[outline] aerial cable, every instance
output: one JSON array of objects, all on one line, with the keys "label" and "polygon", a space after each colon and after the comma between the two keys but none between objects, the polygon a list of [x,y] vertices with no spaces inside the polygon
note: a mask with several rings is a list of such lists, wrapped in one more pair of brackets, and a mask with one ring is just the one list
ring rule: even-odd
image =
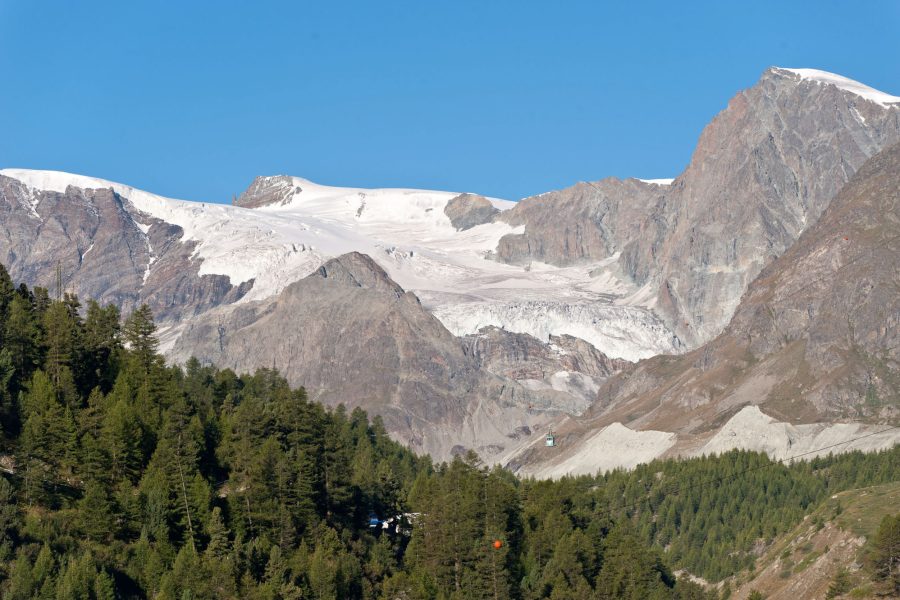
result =
[{"label": "aerial cable", "polygon": [[[890,426],[879,431],[873,432],[847,440],[780,459],[771,459],[770,463],[748,468],[733,474],[714,478],[706,481],[691,485],[680,487],[670,491],[663,491],[663,495],[667,496],[676,495],[682,492],[705,487],[739,477],[747,473],[772,467],[779,464],[798,459],[802,457],[817,453],[887,432],[896,429],[900,429],[900,426]],[[649,495],[637,501],[606,510],[601,513],[610,515],[614,512],[637,506],[650,498]]]}]

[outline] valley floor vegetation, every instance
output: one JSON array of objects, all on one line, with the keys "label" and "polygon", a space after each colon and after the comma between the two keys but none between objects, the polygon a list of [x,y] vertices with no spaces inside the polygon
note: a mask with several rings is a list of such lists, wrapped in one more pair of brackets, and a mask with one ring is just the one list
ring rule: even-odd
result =
[{"label": "valley floor vegetation", "polygon": [[[82,305],[72,294],[53,300],[43,288],[16,287],[0,265],[0,596],[7,599],[220,598],[280,599],[395,598],[449,599],[566,598],[700,599],[727,596],[727,590],[709,590],[672,574],[678,568],[716,582],[753,566],[756,548],[790,529],[834,491],[895,480],[900,470],[900,451],[835,456],[787,466],[750,451],[682,461],[657,461],[630,471],[549,481],[521,480],[503,469],[486,467],[471,453],[437,465],[390,440],[379,418],[369,420],[362,410],[329,409],[308,400],[303,389],[292,389],[278,373],[264,368],[248,376],[190,361],[184,367],[168,366],[158,352],[151,310],[142,305],[123,321],[116,306]],[[872,577],[896,577],[889,564],[875,562]],[[875,548],[890,559],[891,539]]]}]

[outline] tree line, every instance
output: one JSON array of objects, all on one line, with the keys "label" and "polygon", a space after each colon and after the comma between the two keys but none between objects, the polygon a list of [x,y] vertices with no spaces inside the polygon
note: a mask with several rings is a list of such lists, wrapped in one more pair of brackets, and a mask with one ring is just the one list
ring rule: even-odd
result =
[{"label": "tree line", "polygon": [[[68,295],[52,300],[44,288],[15,285],[0,264],[0,596],[13,599],[212,598],[290,599],[299,598],[522,598],[717,598],[717,594],[672,574],[677,567],[717,580],[752,565],[752,545],[787,530],[833,491],[897,478],[899,453],[853,454],[757,470],[753,477],[726,477],[769,460],[764,455],[743,452],[687,461],[658,461],[631,471],[550,481],[521,480],[502,468],[483,466],[472,452],[438,465],[391,440],[379,418],[369,419],[364,411],[322,407],[270,368],[243,375],[190,360],[183,366],[167,365],[159,353],[153,316],[145,305],[123,319],[117,308]],[[716,477],[728,482],[670,494],[672,489]]]}]

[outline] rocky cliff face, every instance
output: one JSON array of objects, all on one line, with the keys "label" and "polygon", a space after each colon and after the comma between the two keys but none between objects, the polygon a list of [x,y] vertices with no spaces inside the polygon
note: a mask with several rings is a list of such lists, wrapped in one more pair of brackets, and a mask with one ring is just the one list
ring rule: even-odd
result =
[{"label": "rocky cliff face", "polygon": [[0,261],[6,265],[15,280],[46,287],[55,294],[57,263],[62,273],[64,290],[106,303],[115,303],[126,313],[143,302],[148,303],[161,321],[186,318],[222,303],[237,300],[252,286],[252,282],[233,287],[226,276],[199,274],[200,263],[192,258],[195,242],[184,242],[182,228],[140,213],[124,198],[109,188],[87,189],[67,185],[64,192],[31,188],[16,179],[0,175]]},{"label": "rocky cliff face", "polygon": [[331,260],[311,275],[289,286],[272,301],[223,307],[191,321],[171,353],[177,361],[191,356],[242,372],[265,366],[277,368],[293,383],[304,386],[312,399],[334,405],[360,406],[383,417],[388,430],[414,448],[441,458],[471,447],[488,457],[508,449],[523,433],[544,424],[559,402],[569,398],[556,390],[533,391],[481,368],[475,358],[422,306],[414,295],[403,290],[368,256],[353,252]]},{"label": "rocky cliff face", "polygon": [[[764,270],[750,287],[726,332],[705,346],[681,357],[660,357],[644,361],[601,391],[594,412],[604,412],[635,403],[660,405],[639,420],[648,427],[665,422],[708,427],[717,416],[748,402],[760,405],[771,414],[786,420],[818,418],[875,418],[897,413],[900,394],[900,237],[900,145],[895,145],[867,162],[837,196],[820,220],[800,237],[795,246]],[[695,417],[708,412],[701,424]]]},{"label": "rocky cliff face", "polygon": [[[577,421],[569,421],[570,444],[573,448],[588,443],[592,436],[611,423],[621,422],[633,429],[676,432],[683,443],[675,448],[689,449],[693,438],[696,447],[718,431],[706,449],[720,451],[737,444],[760,442],[746,439],[741,429],[732,427],[729,434],[718,429],[740,411],[744,422],[769,427],[771,419],[788,423],[843,422],[890,422],[900,416],[900,170],[900,143],[868,160],[837,195],[815,225],[808,229],[788,251],[763,270],[748,290],[728,327],[720,336],[700,348],[680,356],[659,356],[639,363],[602,383],[593,406]],[[856,433],[855,425],[841,425],[810,446],[819,447]],[[550,458],[535,455],[526,460],[537,462]],[[765,412],[746,413],[749,404]],[[795,439],[805,425],[798,425]]]},{"label": "rocky cliff face", "polygon": [[550,336],[548,342],[544,342],[530,335],[517,333],[491,326],[483,328],[476,334],[467,335],[462,339],[466,353],[474,358],[478,366],[498,375],[514,380],[533,390],[557,390],[572,396],[572,401],[565,406],[566,413],[579,414],[590,405],[601,382],[632,363],[618,359],[611,359],[584,340],[570,335]]},{"label": "rocky cliff face", "polygon": [[654,291],[657,310],[667,318],[677,334],[692,346],[712,338],[726,326],[747,286],[771,260],[781,255],[820,216],[834,195],[867,158],[900,139],[900,105],[876,101],[842,86],[786,69],[768,69],[755,86],[734,96],[727,108],[705,128],[687,170],[670,185],[653,185],[635,181],[605,180],[527,199],[500,217],[509,223],[526,225],[524,235],[503,237],[496,253],[501,260],[518,263],[534,259],[556,264],[601,260],[619,251],[619,270],[640,286],[650,285]]},{"label": "rocky cliff face", "polygon": [[501,214],[496,218],[513,226],[525,225],[524,233],[507,235],[501,238],[496,253],[498,260],[513,264],[526,264],[533,260],[559,265],[597,262],[619,252],[625,243],[636,238],[643,219],[664,196],[665,186],[649,184],[636,179],[621,180],[609,178],[594,183],[582,182],[564,190],[550,192],[522,200],[512,209]]}]

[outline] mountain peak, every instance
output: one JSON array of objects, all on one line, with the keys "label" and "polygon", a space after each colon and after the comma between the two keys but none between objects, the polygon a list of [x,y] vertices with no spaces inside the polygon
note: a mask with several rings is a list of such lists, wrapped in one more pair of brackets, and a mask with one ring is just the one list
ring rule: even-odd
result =
[{"label": "mountain peak", "polygon": [[817,69],[771,67],[767,72],[775,75],[792,78],[798,82],[807,81],[822,85],[831,85],[848,92],[886,108],[900,106],[900,97],[891,95],[856,81],[840,75]]},{"label": "mountain peak", "polygon": [[295,194],[302,190],[294,178],[286,175],[278,175],[274,176],[257,176],[251,184],[233,203],[237,206],[245,208],[255,208],[272,205],[283,205],[288,204]]},{"label": "mountain peak", "polygon": [[328,260],[309,277],[318,277],[351,286],[379,290],[385,290],[392,294],[399,296],[405,291],[396,283],[390,277],[370,256],[359,252],[353,251]]}]

